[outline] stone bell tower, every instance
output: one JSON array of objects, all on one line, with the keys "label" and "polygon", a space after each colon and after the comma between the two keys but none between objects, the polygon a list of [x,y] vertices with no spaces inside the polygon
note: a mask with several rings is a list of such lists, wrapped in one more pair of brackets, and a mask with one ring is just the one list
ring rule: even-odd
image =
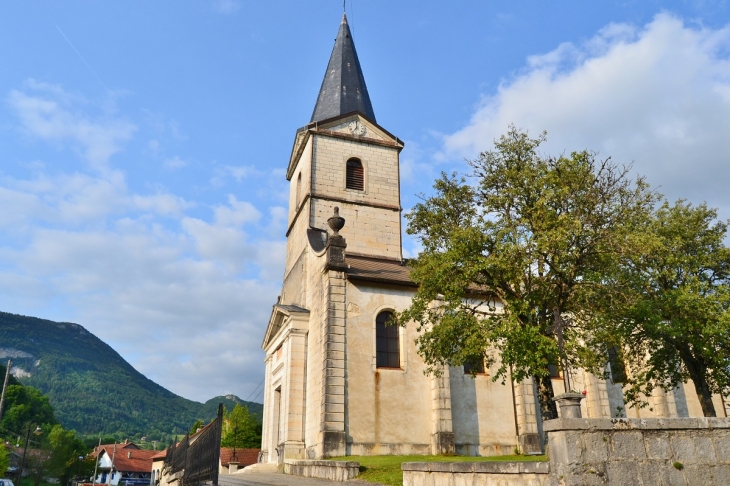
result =
[{"label": "stone bell tower", "polygon": [[401,257],[401,239],[399,175],[399,156],[404,144],[377,123],[346,16],[343,16],[310,122],[297,130],[286,174],[290,184],[286,264],[282,292],[273,309],[262,346],[266,353],[266,390],[264,402],[263,454],[266,462],[345,455],[348,437],[347,426],[347,298],[349,258],[388,260],[400,267]]},{"label": "stone bell tower", "polygon": [[361,67],[345,14],[344,14],[309,125],[300,128],[297,132],[286,176],[290,183],[290,199],[288,221],[287,272],[310,242],[323,241],[327,220],[333,213],[334,205],[349,222],[342,234],[348,241],[348,253],[389,258],[401,260],[401,249],[399,155],[404,143],[377,124]]}]

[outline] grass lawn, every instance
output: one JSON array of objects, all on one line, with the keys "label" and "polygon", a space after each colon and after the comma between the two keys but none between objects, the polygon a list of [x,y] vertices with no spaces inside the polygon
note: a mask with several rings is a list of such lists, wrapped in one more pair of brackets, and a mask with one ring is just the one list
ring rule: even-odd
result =
[{"label": "grass lawn", "polygon": [[[15,486],[30,486],[34,486],[34,482],[32,479],[28,478],[23,478],[21,483],[19,484],[16,477],[12,478],[7,478],[12,480]],[[57,484],[52,484],[44,482],[40,482],[39,486],[60,486]]]},{"label": "grass lawn", "polygon": [[547,455],[533,456],[516,455],[484,457],[462,456],[428,456],[413,455],[409,456],[350,456],[334,458],[334,460],[355,461],[360,463],[360,474],[357,479],[394,486],[403,486],[401,464],[405,462],[484,462],[517,461],[534,462],[547,461]]}]

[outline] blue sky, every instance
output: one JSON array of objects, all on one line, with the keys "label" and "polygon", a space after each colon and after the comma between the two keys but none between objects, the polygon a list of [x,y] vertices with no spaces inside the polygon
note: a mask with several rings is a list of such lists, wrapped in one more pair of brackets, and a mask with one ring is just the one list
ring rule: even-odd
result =
[{"label": "blue sky", "polygon": [[[180,395],[201,401],[226,392],[255,399],[263,373],[263,355],[259,345],[282,279],[287,186],[284,174],[296,129],[308,123],[343,11],[341,1],[291,2],[202,1],[133,1],[1,2],[0,13],[0,310],[81,324],[114,347],[141,372]],[[621,163],[629,163],[670,198],[684,197],[719,207],[722,217],[730,218],[730,197],[726,188],[730,170],[730,5],[725,1],[455,1],[349,1],[347,12],[378,122],[407,143],[401,159],[403,207],[410,208],[442,170],[466,170],[462,161],[485,149],[512,123],[536,133],[548,130],[547,154],[590,148]],[[404,239],[406,255],[417,253],[417,243]]]}]

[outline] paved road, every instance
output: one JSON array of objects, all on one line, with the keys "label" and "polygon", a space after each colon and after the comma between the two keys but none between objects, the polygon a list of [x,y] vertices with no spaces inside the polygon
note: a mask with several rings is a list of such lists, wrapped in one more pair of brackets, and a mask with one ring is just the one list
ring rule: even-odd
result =
[{"label": "paved road", "polygon": [[219,475],[219,484],[222,486],[324,486],[345,485],[356,486],[380,486],[375,483],[371,483],[360,480],[340,481],[334,481],[283,474],[269,474],[257,473],[254,474]]}]

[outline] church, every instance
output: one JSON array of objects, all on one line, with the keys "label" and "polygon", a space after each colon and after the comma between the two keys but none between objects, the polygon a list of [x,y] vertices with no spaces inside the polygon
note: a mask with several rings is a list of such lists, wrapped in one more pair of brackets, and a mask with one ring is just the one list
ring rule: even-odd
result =
[{"label": "church", "polygon": [[[273,308],[264,337],[265,369],[262,462],[276,463],[288,459],[317,459],[353,455],[457,454],[482,456],[540,452],[544,445],[536,388],[531,380],[515,383],[492,382],[489,369],[464,370],[462,366],[446,369],[440,377],[424,375],[425,366],[414,344],[417,333],[415,324],[402,327],[385,325],[392,314],[408,307],[416,288],[402,254],[399,158],[405,143],[377,123],[347,19],[344,14],[310,122],[296,132],[285,178],[290,182],[285,271],[281,294]],[[649,399],[650,408],[625,410],[620,380],[605,380],[579,371],[572,380],[575,389],[586,391],[581,406],[583,417],[676,417],[703,416],[692,384],[684,385],[667,394],[658,388]],[[555,395],[565,392],[561,376],[557,372],[552,380]],[[718,414],[728,414],[720,397],[716,397]]]}]

